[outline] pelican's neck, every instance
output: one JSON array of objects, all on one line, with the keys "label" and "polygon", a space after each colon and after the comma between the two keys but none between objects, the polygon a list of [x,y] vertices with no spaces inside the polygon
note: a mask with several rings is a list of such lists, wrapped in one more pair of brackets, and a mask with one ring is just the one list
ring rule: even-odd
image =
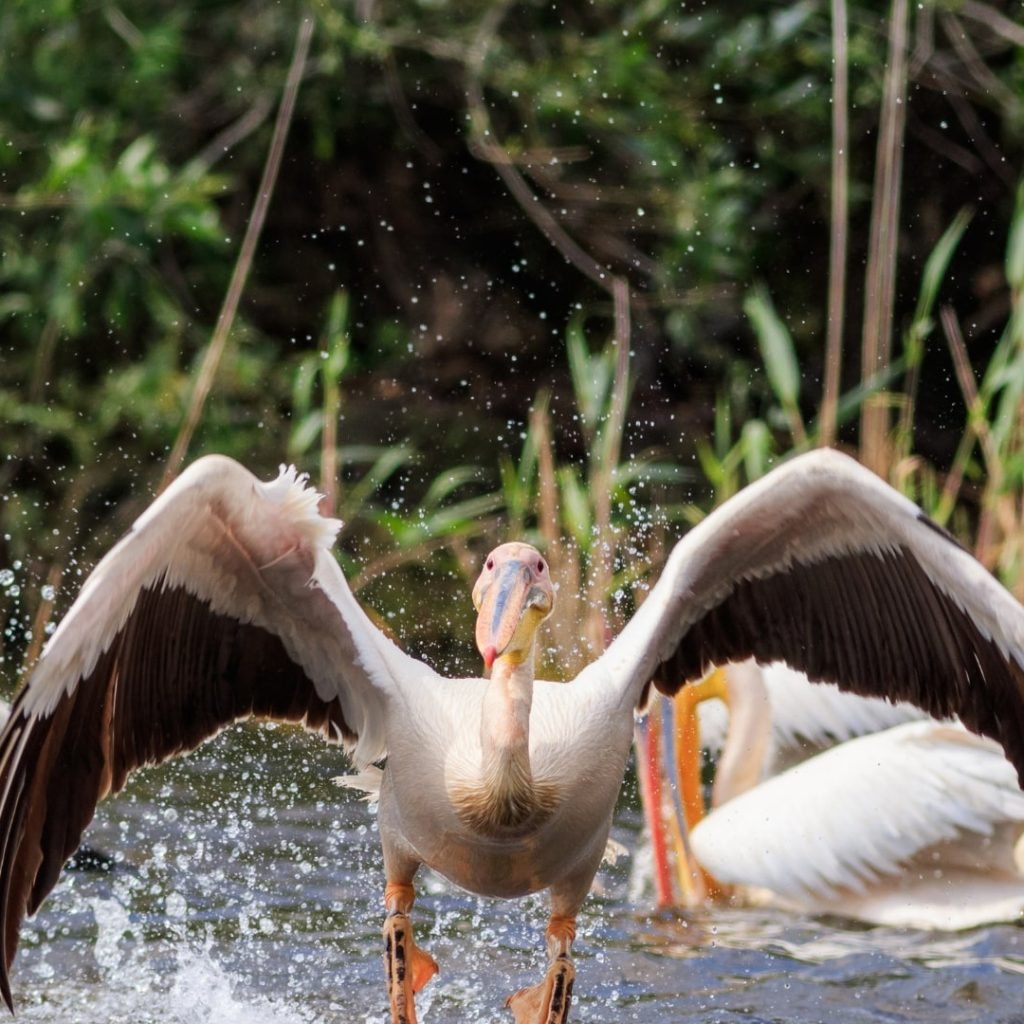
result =
[{"label": "pelican's neck", "polygon": [[534,685],[532,652],[520,661],[514,656],[502,656],[494,662],[483,700],[481,727],[482,754],[479,779],[470,785],[457,785],[453,791],[453,800],[464,821],[472,828],[487,835],[505,835],[510,830],[535,827],[551,813],[559,798],[558,787],[549,780],[534,780],[529,757],[529,724]]},{"label": "pelican's neck", "polygon": [[481,737],[485,769],[490,764],[514,764],[529,775],[529,721],[533,695],[534,682],[533,651],[523,658],[505,654],[495,660],[484,698],[481,726]]},{"label": "pelican's neck", "polygon": [[729,717],[726,739],[716,768],[712,802],[716,807],[758,785],[768,755],[771,736],[772,720],[771,702],[761,669],[751,661],[730,665],[726,673],[727,686],[729,694]]}]

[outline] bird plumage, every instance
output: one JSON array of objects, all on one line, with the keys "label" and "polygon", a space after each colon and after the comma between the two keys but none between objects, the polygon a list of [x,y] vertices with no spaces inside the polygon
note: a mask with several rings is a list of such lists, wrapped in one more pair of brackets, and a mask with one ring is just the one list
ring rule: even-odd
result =
[{"label": "bird plumage", "polygon": [[713,809],[689,837],[697,861],[719,881],[754,892],[756,898],[812,913],[833,913],[897,927],[962,928],[990,921],[1018,919],[1024,909],[1024,872],[1014,850],[1024,831],[1024,795],[999,745],[970,733],[958,724],[921,719],[852,739],[812,757]]},{"label": "bird plumage", "polygon": [[[771,726],[765,756],[758,772],[758,779],[775,775],[823,749],[856,737],[927,717],[926,712],[907,702],[867,697],[841,690],[834,684],[810,681],[805,674],[779,662],[758,667],[765,685]],[[725,702],[709,699],[698,706],[700,744],[714,758],[719,757],[726,742],[729,714]]]}]

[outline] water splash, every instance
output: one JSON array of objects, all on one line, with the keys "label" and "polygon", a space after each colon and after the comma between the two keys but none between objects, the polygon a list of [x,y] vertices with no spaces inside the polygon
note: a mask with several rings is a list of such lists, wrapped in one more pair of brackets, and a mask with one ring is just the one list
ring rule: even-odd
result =
[{"label": "water splash", "polygon": [[[361,801],[329,782],[342,768],[334,761],[308,773],[309,748],[280,731],[230,733],[186,760],[135,777],[132,790],[103,805],[88,841],[121,857],[112,873],[67,875],[37,917],[26,923],[12,981],[21,1024],[388,1024],[380,946],[380,853],[375,824]],[[854,1024],[883,1019],[922,1024],[937,1020],[980,1022],[1015,1019],[1019,1013],[1024,928],[1002,925],[951,938],[915,932],[847,927],[765,910],[723,908],[689,915],[655,914],[643,888],[643,855],[602,871],[602,891],[591,896],[579,921],[575,1021],[591,1024],[656,1024],[673,1019],[730,1024],[772,1019]],[[512,1019],[501,1006],[510,992],[539,980],[544,968],[545,898],[508,903],[471,897],[426,871],[419,878],[415,920],[421,940],[442,968],[418,999],[421,1024],[501,1024]],[[616,815],[616,837],[635,850],[641,819],[634,801]]]},{"label": "water splash", "polygon": [[145,943],[124,943],[106,923],[94,951],[104,979],[98,985],[92,978],[68,976],[50,966],[40,965],[35,974],[46,977],[46,988],[33,1004],[19,1007],[19,1021],[52,1024],[56,1019],[69,1024],[327,1024],[335,1018],[296,1004],[287,993],[279,999],[245,992],[246,980],[218,963],[210,950],[184,947],[160,951]]}]

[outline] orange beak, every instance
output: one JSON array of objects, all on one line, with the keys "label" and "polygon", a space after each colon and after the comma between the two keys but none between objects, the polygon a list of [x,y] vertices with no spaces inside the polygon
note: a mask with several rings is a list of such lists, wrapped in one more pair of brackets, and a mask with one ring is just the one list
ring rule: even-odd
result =
[{"label": "orange beak", "polygon": [[533,580],[529,570],[519,561],[512,559],[501,565],[493,579],[484,587],[480,596],[476,626],[476,642],[487,669],[491,668],[495,660],[509,648],[515,638],[526,611],[535,604]]},{"label": "orange beak", "polygon": [[473,601],[478,613],[476,625],[476,642],[487,670],[491,669],[498,658],[506,657],[520,663],[532,655],[538,626],[551,613],[554,603],[554,587],[548,575],[544,559],[536,549],[526,543],[512,542],[500,546],[490,553],[473,590]]}]

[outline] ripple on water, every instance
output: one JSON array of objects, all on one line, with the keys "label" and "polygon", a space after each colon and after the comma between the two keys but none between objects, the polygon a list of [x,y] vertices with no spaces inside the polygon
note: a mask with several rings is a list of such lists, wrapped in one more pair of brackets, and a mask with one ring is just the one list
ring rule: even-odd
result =
[{"label": "ripple on water", "polygon": [[[191,759],[145,773],[122,795],[103,807],[87,839],[121,858],[113,875],[67,875],[36,920],[26,924],[12,979],[21,1021],[74,1024],[385,1024],[380,947],[380,865],[374,818],[363,803],[329,783],[340,772],[337,756],[283,730],[242,729],[226,734]],[[921,1023],[1024,1024],[1024,931],[1005,925],[954,935],[855,927],[767,911],[734,909],[684,916],[650,914],[629,885],[629,864],[604,871],[601,895],[592,898],[580,920],[576,1021],[597,1024],[696,1022],[703,1024]],[[425,876],[415,914],[423,941],[440,962],[443,973],[420,996],[420,1024],[512,1020],[501,1006],[508,993],[535,980],[542,968],[543,899],[508,904],[471,898],[435,876]],[[617,820],[616,836],[630,848],[636,844],[637,814],[625,807]]]}]

